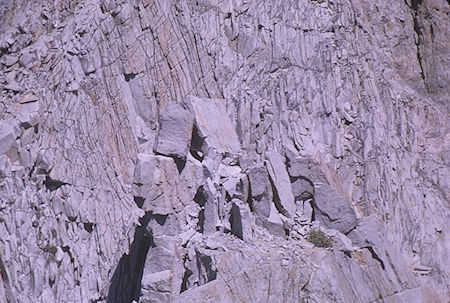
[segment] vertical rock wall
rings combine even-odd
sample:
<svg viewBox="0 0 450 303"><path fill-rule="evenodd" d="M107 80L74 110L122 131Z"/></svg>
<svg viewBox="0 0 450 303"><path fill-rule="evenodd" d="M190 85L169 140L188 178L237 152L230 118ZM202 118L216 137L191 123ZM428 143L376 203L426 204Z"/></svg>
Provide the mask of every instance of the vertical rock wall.
<svg viewBox="0 0 450 303"><path fill-rule="evenodd" d="M0 302L130 302L134 300L144 302L444 302L449 295L449 159L450 5L442 0L370 1L189 1L112 0L62 1L0 1Z"/></svg>

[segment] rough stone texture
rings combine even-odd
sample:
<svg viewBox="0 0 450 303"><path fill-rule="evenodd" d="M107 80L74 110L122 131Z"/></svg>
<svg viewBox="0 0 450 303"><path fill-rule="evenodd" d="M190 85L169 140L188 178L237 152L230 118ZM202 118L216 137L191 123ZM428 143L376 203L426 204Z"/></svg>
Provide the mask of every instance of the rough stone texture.
<svg viewBox="0 0 450 303"><path fill-rule="evenodd" d="M107 0L5 1L0 2L0 302L245 302L447 302L450 295L450 211L450 157L449 100L450 90L450 6L446 0L369 1L365 0L187 1ZM322 233L333 241L330 247L320 247L308 241L310 230Z"/></svg>
<svg viewBox="0 0 450 303"><path fill-rule="evenodd" d="M179 105L175 103L169 102L164 108L161 114L160 121L160 127L157 136L154 152L170 156L174 156L180 159L185 159L188 152L192 134L193 124L193 119L189 112L184 109Z"/></svg>
<svg viewBox="0 0 450 303"><path fill-rule="evenodd" d="M190 96L186 102L193 113L199 134L206 142L206 147L219 150L221 152L238 153L240 150L240 144L234 128L229 118L225 108L225 100L215 99L202 99Z"/></svg>
<svg viewBox="0 0 450 303"><path fill-rule="evenodd" d="M322 185L315 187L314 198L315 217L328 228L336 229L346 234L356 227L357 219L354 211L348 200L346 199L334 189L326 184L322 184Z"/></svg>
<svg viewBox="0 0 450 303"><path fill-rule="evenodd" d="M267 168L274 188L277 201L276 200L277 207L281 213L288 217L293 217L295 210L295 203L291 184L283 158L278 152L272 151L267 153L266 152L267 162Z"/></svg>

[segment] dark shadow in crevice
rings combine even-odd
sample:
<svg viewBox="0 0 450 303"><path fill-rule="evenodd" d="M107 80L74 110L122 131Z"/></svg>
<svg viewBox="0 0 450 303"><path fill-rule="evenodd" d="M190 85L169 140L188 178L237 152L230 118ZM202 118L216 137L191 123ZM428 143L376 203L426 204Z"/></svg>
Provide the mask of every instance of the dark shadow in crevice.
<svg viewBox="0 0 450 303"><path fill-rule="evenodd" d="M142 208L143 205L145 201L146 200L142 197L134 196L133 199L134 197L134 201L139 208Z"/></svg>
<svg viewBox="0 0 450 303"><path fill-rule="evenodd" d="M199 277L201 277L201 280L205 280L204 281L200 281L200 285L206 284L207 283L216 279L217 275L217 270L213 270L213 260L211 256L199 254L198 250L196 256L197 262L197 266L199 274ZM202 273L203 269L205 272L206 276L206 280L203 279L204 275Z"/></svg>
<svg viewBox="0 0 450 303"><path fill-rule="evenodd" d="M186 164L186 159L184 159L177 157L173 156L172 158L173 158L178 170L179 174L181 174Z"/></svg>
<svg viewBox="0 0 450 303"><path fill-rule="evenodd" d="M368 247L364 247L364 248L368 249L371 254L373 259L377 260L380 264L383 270L385 270L385 267L384 263L379 257L374 250L372 246L366 246Z"/></svg>
<svg viewBox="0 0 450 303"><path fill-rule="evenodd" d="M124 78L126 82L128 82L136 77L137 74L133 73L128 73L130 74L124 74Z"/></svg>
<svg viewBox="0 0 450 303"><path fill-rule="evenodd" d="M203 161L204 157L202 150L202 149L204 142L204 138L202 138L199 134L198 128L194 125L192 132L190 150L191 155L196 159L201 162Z"/></svg>
<svg viewBox="0 0 450 303"><path fill-rule="evenodd" d="M411 4L411 8L415 11L417 11L419 6L422 4L423 0L412 0Z"/></svg>
<svg viewBox="0 0 450 303"><path fill-rule="evenodd" d="M252 191L251 184L252 183L248 182L248 192L247 201L246 201L249 206L250 210L253 214L254 211L254 207L253 202Z"/></svg>
<svg viewBox="0 0 450 303"><path fill-rule="evenodd" d="M271 185L273 196L273 201L276 208L280 214L286 215L286 213L283 208L279 197L278 192L271 177L269 176L269 180Z"/></svg>
<svg viewBox="0 0 450 303"><path fill-rule="evenodd" d="M196 230L201 233L205 232L204 231L204 223L205 219L204 208L207 201L207 197L205 192L203 186L200 186L197 190L197 191L194 197L194 201L198 204L201 209L198 216L198 221Z"/></svg>
<svg viewBox="0 0 450 303"><path fill-rule="evenodd" d="M232 203L232 206L230 212L230 217L229 221L231 225L231 233L242 240L243 240L243 230L241 216L239 207L234 203Z"/></svg>
<svg viewBox="0 0 450 303"><path fill-rule="evenodd" d="M55 191L56 190L62 186L67 184L69 184L58 180L51 179L48 175L47 175L43 183L46 188L47 189L51 191Z"/></svg>
<svg viewBox="0 0 450 303"><path fill-rule="evenodd" d="M203 187L204 186L200 186L197 190L197 191L194 197L194 201L201 207L204 207L207 201L207 196Z"/></svg>
<svg viewBox="0 0 450 303"><path fill-rule="evenodd" d="M183 276L182 283L181 287L180 294L185 291L190 287L189 282L189 277L193 275L193 273L190 269L186 268L186 264L185 267L185 271ZM187 261L187 255L186 255L183 260L185 265Z"/></svg>
<svg viewBox="0 0 450 303"><path fill-rule="evenodd" d="M135 299L138 303L141 293L141 283L146 257L150 247L155 247L152 236L145 230L152 214L147 213L139 221L141 226L137 226L135 230L133 243L131 245L129 254L124 254L118 264L113 275L108 293L107 302L112 303L132 302Z"/></svg>
<svg viewBox="0 0 450 303"><path fill-rule="evenodd" d="M87 223L83 223L83 226L85 230L89 233L91 233L93 230L93 226L94 228L95 224L90 222L85 222Z"/></svg>

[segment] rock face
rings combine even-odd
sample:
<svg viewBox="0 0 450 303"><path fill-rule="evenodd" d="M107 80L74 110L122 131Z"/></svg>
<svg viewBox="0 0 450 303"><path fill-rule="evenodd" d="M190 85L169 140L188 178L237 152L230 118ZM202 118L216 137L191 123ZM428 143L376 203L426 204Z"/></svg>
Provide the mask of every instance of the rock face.
<svg viewBox="0 0 450 303"><path fill-rule="evenodd" d="M450 131L449 126L450 64L450 7L447 0L387 1L312 1L199 1L95 0L22 1L0 0L0 302L417 302L447 302L450 295L450 208Z"/></svg>

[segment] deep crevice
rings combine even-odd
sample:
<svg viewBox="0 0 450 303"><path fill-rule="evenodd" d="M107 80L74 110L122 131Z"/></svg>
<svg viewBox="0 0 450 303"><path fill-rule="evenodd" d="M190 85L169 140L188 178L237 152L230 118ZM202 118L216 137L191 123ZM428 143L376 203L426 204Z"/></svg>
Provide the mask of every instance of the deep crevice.
<svg viewBox="0 0 450 303"><path fill-rule="evenodd" d="M93 230L93 226L94 228L95 224L90 222L85 222L87 223L83 223L83 226L85 230L89 233L91 233Z"/></svg>
<svg viewBox="0 0 450 303"><path fill-rule="evenodd" d="M251 184L252 183L248 182L248 192L247 201L246 201L249 206L251 212L253 213L254 211L253 199L252 194Z"/></svg>
<svg viewBox="0 0 450 303"><path fill-rule="evenodd" d="M242 240L243 240L243 230L241 216L239 207L234 203L232 203L232 206L230 212L230 216L229 221L231 225L231 233Z"/></svg>
<svg viewBox="0 0 450 303"><path fill-rule="evenodd" d="M203 233L204 231L204 223L205 219L204 208L207 201L207 197L205 192L203 186L200 186L197 190L197 191L194 197L194 201L199 205L201 209L199 212L198 217L198 221L196 229L198 232Z"/></svg>
<svg viewBox="0 0 450 303"><path fill-rule="evenodd" d="M279 197L278 192L271 177L270 178L270 174L269 176L269 180L271 185L273 197L273 201L275 206L279 213L286 215L286 214L281 204L280 198Z"/></svg>
<svg viewBox="0 0 450 303"><path fill-rule="evenodd" d="M201 207L204 207L207 201L207 197L205 192L203 186L200 186L197 190L197 191L194 197L194 201Z"/></svg>
<svg viewBox="0 0 450 303"><path fill-rule="evenodd" d="M151 247L155 247L152 236L146 231L146 227L150 219L151 215L148 211L139 221L141 226L137 226L135 230L133 243L131 245L129 254L124 254L118 264L113 275L108 293L107 302L112 303L132 302L134 300L139 301L141 287L141 283L145 262L149 248Z"/></svg>
<svg viewBox="0 0 450 303"><path fill-rule="evenodd" d="M194 125L192 132L190 150L191 155L196 159L201 162L203 161L204 157L203 152L202 154L202 149L204 142L204 138L203 138L199 135L199 131L196 125Z"/></svg>
<svg viewBox="0 0 450 303"><path fill-rule="evenodd" d="M368 247L363 247L367 249L368 249L372 256L372 258L373 258L379 262L383 270L385 270L385 266L384 263L379 257L374 250L372 246L366 246Z"/></svg>
<svg viewBox="0 0 450 303"><path fill-rule="evenodd" d="M126 82L128 82L136 77L137 74L133 73L128 73L130 74L124 74L124 78Z"/></svg>
<svg viewBox="0 0 450 303"><path fill-rule="evenodd" d="M69 184L58 180L51 179L48 175L47 175L44 182L43 183L47 190L54 191L61 187L61 186Z"/></svg>
<svg viewBox="0 0 450 303"><path fill-rule="evenodd" d="M419 6L422 4L423 0L412 0L411 7L414 11L417 11Z"/></svg>
<svg viewBox="0 0 450 303"><path fill-rule="evenodd" d="M185 291L190 287L189 282L189 277L193 275L193 272L189 269L184 266L185 270L185 273L184 271L181 287L180 294ZM186 264L187 260L187 255L183 257L184 264Z"/></svg>
<svg viewBox="0 0 450 303"><path fill-rule="evenodd" d="M206 281L200 281L200 285L205 284L216 279L217 275L217 271L212 269L213 267L213 261L211 257L211 256L206 255L202 255L198 251L196 255L197 261L197 266L199 273L199 277L202 277L202 264L205 271L206 277Z"/></svg>
<svg viewBox="0 0 450 303"><path fill-rule="evenodd" d="M181 174L186 164L186 159L184 159L177 157L173 156L172 158L173 158L178 170L179 174Z"/></svg>
<svg viewBox="0 0 450 303"><path fill-rule="evenodd" d="M139 208L142 208L143 205L145 201L146 200L142 197L134 196L133 199L134 197L134 201Z"/></svg>
<svg viewBox="0 0 450 303"><path fill-rule="evenodd" d="M425 87L427 87L427 85L425 79L425 74L423 64L423 60L422 56L420 52L420 48L422 38L422 34L418 20L418 13L419 7L423 2L423 0L412 0L410 8L414 11L412 12L413 22L413 28L415 32L417 35L417 41L415 42L417 51L417 57L420 69L420 73L422 78L424 82Z"/></svg>
<svg viewBox="0 0 450 303"><path fill-rule="evenodd" d="M198 221L196 229L199 233L203 233L204 231L204 223L205 219L204 208L202 208L199 213L198 217Z"/></svg>

